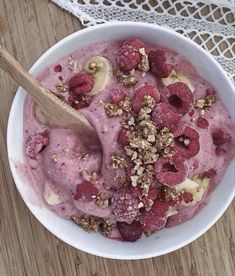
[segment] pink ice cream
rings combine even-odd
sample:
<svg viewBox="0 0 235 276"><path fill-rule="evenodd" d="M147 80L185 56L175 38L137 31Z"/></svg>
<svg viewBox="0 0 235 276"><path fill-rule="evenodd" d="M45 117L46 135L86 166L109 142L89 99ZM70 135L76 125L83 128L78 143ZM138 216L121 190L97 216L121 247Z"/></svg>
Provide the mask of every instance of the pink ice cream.
<svg viewBox="0 0 235 276"><path fill-rule="evenodd" d="M125 240L133 241L140 237L142 232L148 233L159 230L165 226L172 226L191 219L206 203L212 190L219 184L229 163L234 156L235 150L235 143L234 126L228 113L225 109L221 100L217 96L215 102L204 111L192 104L191 108L184 114L180 114L180 124L185 124L199 134L199 151L193 156L180 161L187 172L181 177L192 179L196 176L206 177L210 180L200 200L193 205L181 204L185 199L184 203L193 202L192 194L184 193L190 198L186 200L183 194L178 195L178 202L169 201L168 195L161 196L160 190L165 192L164 187L170 191L176 185L174 181L170 184L160 180L160 174L154 173L152 182L143 195L143 188L146 183L133 184L131 176L133 171L132 160L127 156L125 145L121 145L119 139L120 132L124 127L125 113L110 117L104 104L113 103L113 88L125 94L131 104L134 100L138 89L147 84L156 88L161 98L161 102L167 101L165 92L166 86L156 74L151 63L150 69L143 73L142 69L131 70L131 75L124 71L122 67L126 64L119 56L125 51L133 51L133 46L121 46L119 41L111 41L98 44L79 50L72 55L72 62L67 56L54 65L49 67L38 76L39 81L54 93L71 104L70 96L74 96L69 79L83 71L84 64L92 57L101 56L109 60L114 68L121 67L124 75L134 76L138 79L138 83L126 87L117 75L111 75L103 90L91 97L90 104L82 105L80 111L90 122L96 130L100 143L92 144L84 140L73 130L60 128L43 123L35 116L35 105L31 97L27 96L24 109L24 136L26 151L30 153L25 155L25 164L30 170L35 180L35 190L46 206L64 218L71 218L86 230L97 230L99 224L106 235L111 238L121 238ZM164 51L166 59L157 70L173 69L183 71L190 80L195 89L192 93L193 101L204 98L208 89L213 92L213 87L200 77L188 61L178 54L168 49L163 49L155 45L144 44L146 54L160 49ZM212 134L219 129L226 134L226 141L217 146ZM43 140L43 145L39 140L37 147L28 149L30 139L31 147L44 131L48 131L48 137ZM112 162L115 155L124 159L124 165L117 164L115 168ZM135 48L131 62L140 62L137 58L144 58ZM209 124L204 129L197 123L197 119L202 116ZM58 83L67 85L65 93L58 89ZM172 171L169 167L163 168L165 172ZM157 159L163 153L158 149ZM136 237L130 236L130 232L136 233ZM175 133L177 126L169 132ZM154 162L160 162L156 160L150 165L155 167ZM168 146L173 147L176 141ZM93 78L92 74L86 78ZM97 224L94 228L94 219ZM137 116L131 111L133 116Z"/></svg>

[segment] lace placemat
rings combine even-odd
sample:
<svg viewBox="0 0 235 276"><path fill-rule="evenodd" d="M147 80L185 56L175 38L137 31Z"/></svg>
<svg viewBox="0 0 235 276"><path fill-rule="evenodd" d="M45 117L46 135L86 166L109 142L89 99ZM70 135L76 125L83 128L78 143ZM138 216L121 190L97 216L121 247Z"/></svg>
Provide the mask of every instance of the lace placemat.
<svg viewBox="0 0 235 276"><path fill-rule="evenodd" d="M192 39L212 54L227 72L231 78L235 81L235 0L203 0L199 1L187 0L188 1L180 0L103 0L50 0L73 14L80 19L81 23L85 26L91 26L99 23L103 23L109 21L138 21L154 23L171 28L180 33Z"/></svg>

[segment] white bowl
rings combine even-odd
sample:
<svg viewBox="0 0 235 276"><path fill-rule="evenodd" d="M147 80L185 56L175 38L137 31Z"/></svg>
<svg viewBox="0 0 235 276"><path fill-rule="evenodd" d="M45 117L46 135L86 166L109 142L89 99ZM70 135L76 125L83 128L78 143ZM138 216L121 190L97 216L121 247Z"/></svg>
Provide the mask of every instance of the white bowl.
<svg viewBox="0 0 235 276"><path fill-rule="evenodd" d="M218 187L211 195L208 205L197 215L191 220L178 226L168 229L164 229L148 237L144 237L134 243L115 241L104 237L99 233L87 233L79 227L73 222L62 219L42 205L33 203L31 199L33 194L32 188L26 182L24 178L19 173L15 166L16 163L23 161L23 105L26 93L20 87L13 102L9 118L7 136L8 153L11 170L17 187L23 199L30 210L43 225L57 237L76 248L95 255L116 259L140 259L162 255L180 248L190 243L204 233L218 220L228 207L235 195L235 160L232 161L222 181ZM106 40L117 39L124 39L130 37L138 37L145 41L162 45L175 50L187 58L197 70L200 75L213 85L220 95L227 109L231 115L234 122L235 120L235 112L234 105L235 93L233 85L227 75L213 57L192 41L173 31L155 25L129 22L124 22L120 23L112 23L104 24L82 30L70 35L57 43L52 47L37 60L30 70L31 74L36 75L49 65L55 63L61 58L76 51L79 48L94 43Z"/></svg>

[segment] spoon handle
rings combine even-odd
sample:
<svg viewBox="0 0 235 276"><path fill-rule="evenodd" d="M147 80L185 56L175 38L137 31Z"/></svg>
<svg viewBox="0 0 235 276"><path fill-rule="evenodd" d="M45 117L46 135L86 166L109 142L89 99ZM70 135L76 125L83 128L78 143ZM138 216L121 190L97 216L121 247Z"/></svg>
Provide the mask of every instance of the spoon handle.
<svg viewBox="0 0 235 276"><path fill-rule="evenodd" d="M10 54L0 45L0 67L6 72L21 86L26 90L43 109L49 118L50 116L50 121L54 122L56 125L71 128L76 128L80 133L85 132L88 134L94 134L94 130L88 121L82 114L71 107L66 103L60 99L47 89L45 87L41 86L39 82L34 78L16 61L14 57Z"/></svg>

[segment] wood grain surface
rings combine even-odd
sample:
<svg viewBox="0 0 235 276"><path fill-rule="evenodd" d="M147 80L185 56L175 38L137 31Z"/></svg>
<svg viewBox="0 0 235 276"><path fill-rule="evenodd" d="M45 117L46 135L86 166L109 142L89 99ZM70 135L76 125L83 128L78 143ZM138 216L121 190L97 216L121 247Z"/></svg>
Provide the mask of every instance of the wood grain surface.
<svg viewBox="0 0 235 276"><path fill-rule="evenodd" d="M7 121L10 108L17 86L15 82L0 70L0 206L0 276L18 276L25 275L62 276L67 275L102 276L125 275L130 276L177 275L208 276L221 275L230 276L235 275L235 202L233 202L220 220L204 235L189 245L175 252L159 257L144 260L130 261L111 260L90 255L75 249L59 240L45 229L33 216L27 208L16 189L9 168L6 149L6 137ZM78 20L46 0L0 0L0 41L27 69L47 49L56 42L69 34L82 28Z"/></svg>

